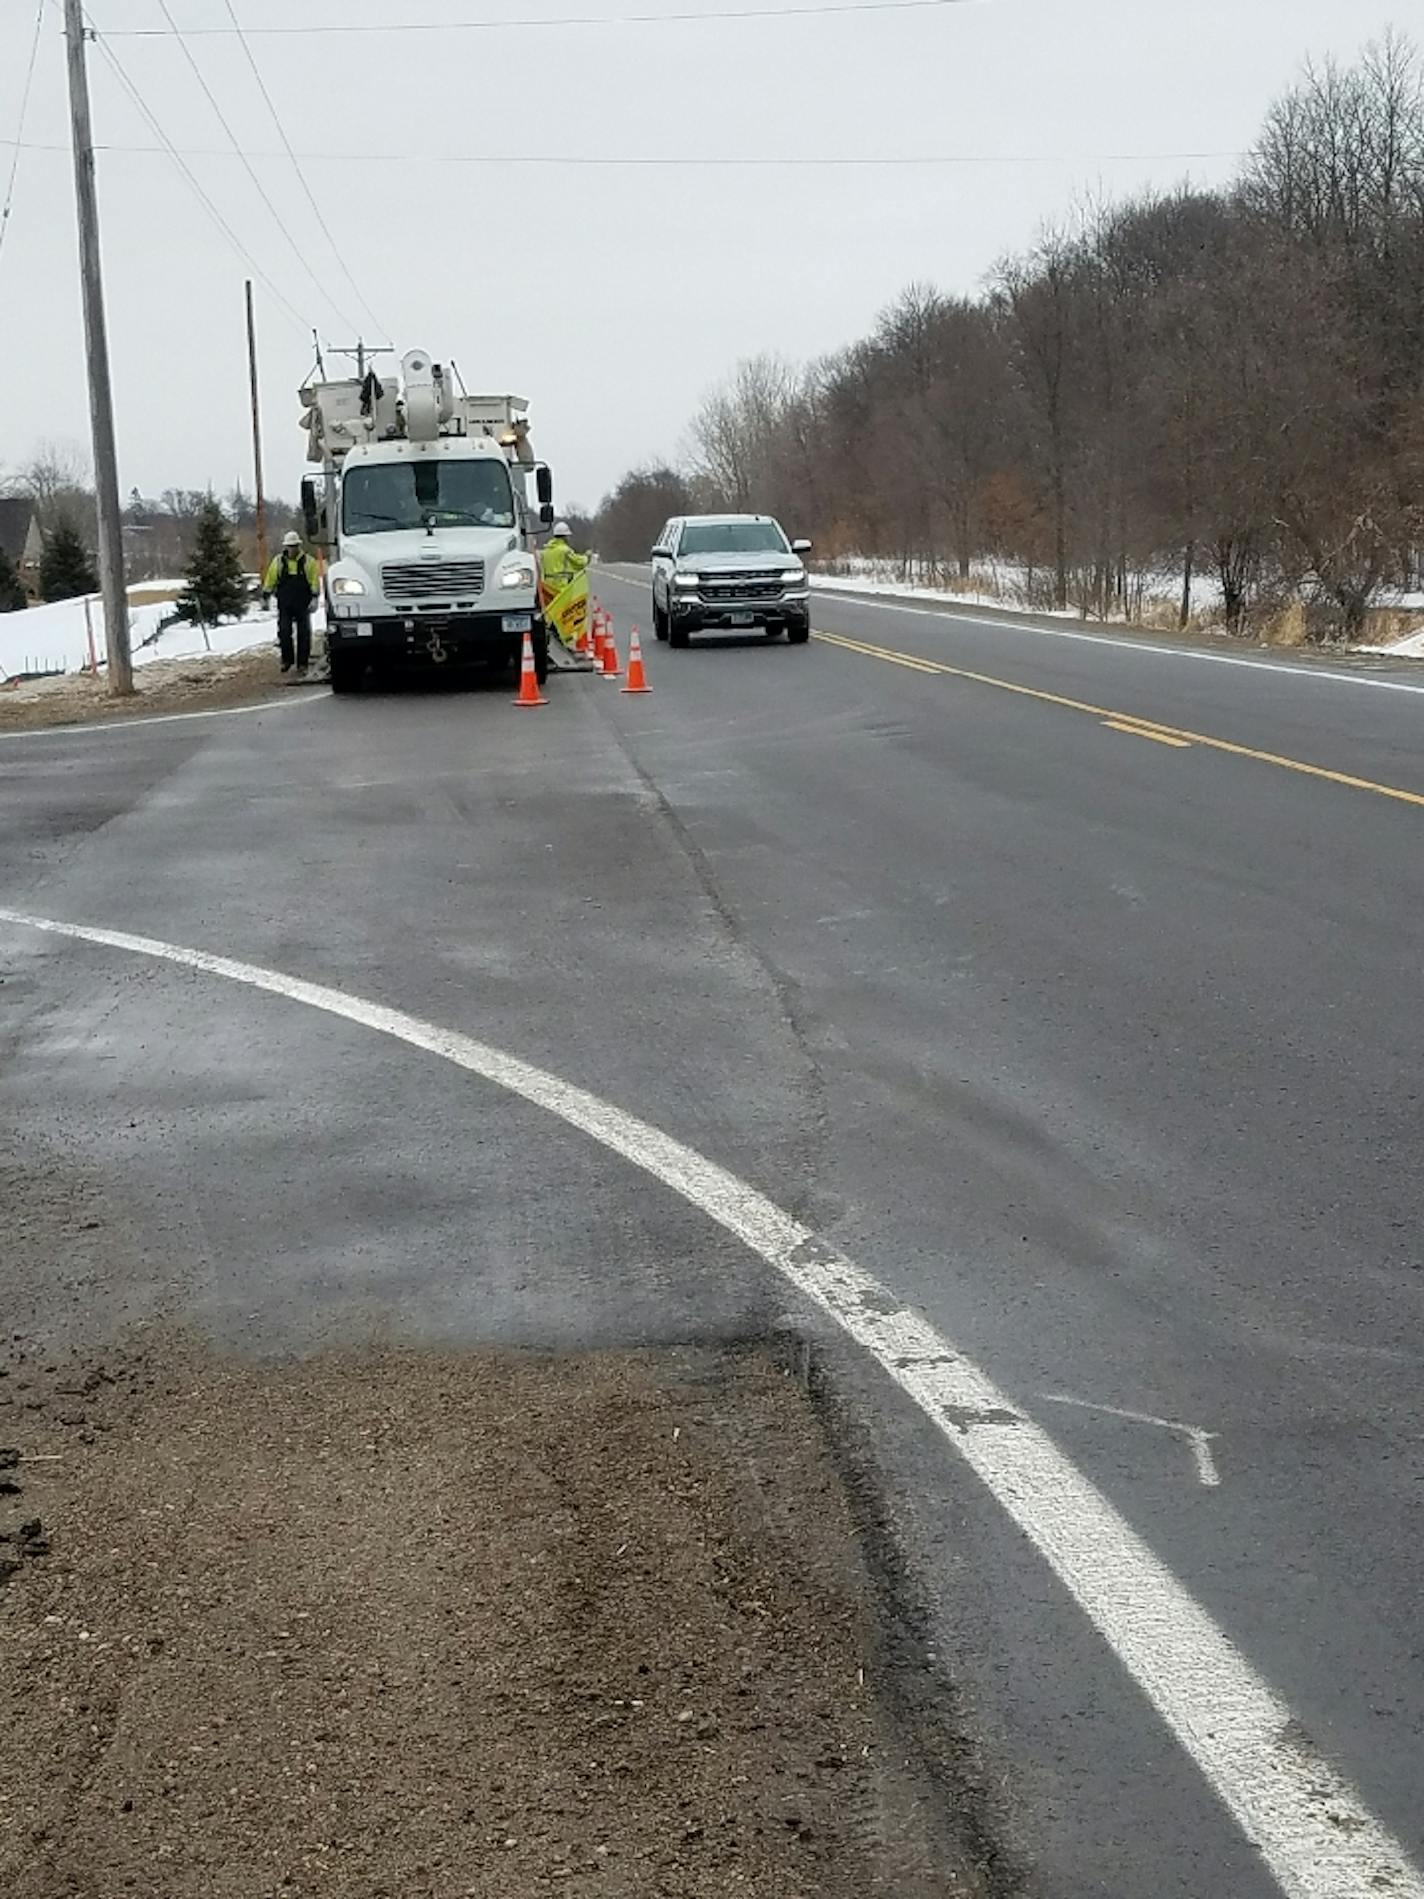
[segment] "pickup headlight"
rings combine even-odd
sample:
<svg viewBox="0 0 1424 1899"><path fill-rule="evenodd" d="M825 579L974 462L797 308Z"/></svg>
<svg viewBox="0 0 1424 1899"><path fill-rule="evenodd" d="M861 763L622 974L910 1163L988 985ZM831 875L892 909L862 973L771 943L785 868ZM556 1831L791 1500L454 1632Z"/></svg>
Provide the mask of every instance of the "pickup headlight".
<svg viewBox="0 0 1424 1899"><path fill-rule="evenodd" d="M787 587L797 587L805 585L807 581L807 575L804 568L786 569L781 576L782 584Z"/></svg>
<svg viewBox="0 0 1424 1899"><path fill-rule="evenodd" d="M506 589L529 589L535 585L535 576L533 568L527 565L517 565L505 569L501 574L499 582L500 587Z"/></svg>
<svg viewBox="0 0 1424 1899"><path fill-rule="evenodd" d="M362 596L367 592L363 581L354 577L342 576L332 580L332 593L336 596Z"/></svg>
<svg viewBox="0 0 1424 1899"><path fill-rule="evenodd" d="M678 572L673 575L673 584L677 587L694 589L701 585L701 576L695 573L683 572Z"/></svg>

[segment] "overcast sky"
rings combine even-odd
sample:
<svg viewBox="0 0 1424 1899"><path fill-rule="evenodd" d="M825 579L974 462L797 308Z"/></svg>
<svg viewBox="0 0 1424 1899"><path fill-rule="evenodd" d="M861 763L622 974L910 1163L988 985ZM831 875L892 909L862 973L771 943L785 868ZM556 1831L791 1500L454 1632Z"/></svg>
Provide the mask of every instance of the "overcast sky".
<svg viewBox="0 0 1424 1899"><path fill-rule="evenodd" d="M231 0L166 0L212 92L309 268L287 243L173 37L118 37L120 28L165 27L163 0L90 0L93 22L193 174L295 315L258 284L268 486L293 495L303 467L294 393L311 365L310 326L337 345L384 325L379 341L456 358L470 387L516 391L532 401L536 448L554 464L563 502L593 503L628 466L677 452L698 397L742 356L768 349L801 359L850 342L914 278L964 292L1087 191L1223 180L1306 54L1349 57L1410 10L1378 0L977 0L800 17L675 21L668 15L731 8L768 14L794 0ZM100 196L123 489L250 481L242 282L250 272L166 154L115 150L100 154ZM46 7L25 138L57 149L21 150L12 217L0 262L0 469L23 463L40 437L85 441L87 416L59 8ZM34 0L0 0L0 139L14 139L36 10ZM97 142L152 147L157 140L100 49L90 51ZM515 160L904 158L935 155L967 162L889 166L520 163ZM239 39L193 31L231 26L234 12L347 270L344 274L294 172ZM396 20L406 30L277 36L256 29ZM500 20L477 31L410 31L415 21ZM575 13L597 24L532 25ZM0 144L0 198L11 151Z"/></svg>

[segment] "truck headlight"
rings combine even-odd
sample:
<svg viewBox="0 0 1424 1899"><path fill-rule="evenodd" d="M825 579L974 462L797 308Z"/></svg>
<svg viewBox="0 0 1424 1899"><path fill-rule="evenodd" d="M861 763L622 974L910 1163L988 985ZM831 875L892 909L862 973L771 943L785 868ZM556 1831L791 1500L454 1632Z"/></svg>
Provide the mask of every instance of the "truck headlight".
<svg viewBox="0 0 1424 1899"><path fill-rule="evenodd" d="M499 584L503 589L531 589L535 583L535 575L533 569L526 565L507 567L501 574Z"/></svg>
<svg viewBox="0 0 1424 1899"><path fill-rule="evenodd" d="M805 586L807 579L807 575L804 568L787 569L782 574L781 579L784 586L791 587Z"/></svg>
<svg viewBox="0 0 1424 1899"><path fill-rule="evenodd" d="M362 580L353 577L341 576L332 581L332 594L338 596L363 596L366 592L366 587Z"/></svg>
<svg viewBox="0 0 1424 1899"><path fill-rule="evenodd" d="M701 585L701 576L695 573L678 572L673 575L673 584L677 587L694 589Z"/></svg>

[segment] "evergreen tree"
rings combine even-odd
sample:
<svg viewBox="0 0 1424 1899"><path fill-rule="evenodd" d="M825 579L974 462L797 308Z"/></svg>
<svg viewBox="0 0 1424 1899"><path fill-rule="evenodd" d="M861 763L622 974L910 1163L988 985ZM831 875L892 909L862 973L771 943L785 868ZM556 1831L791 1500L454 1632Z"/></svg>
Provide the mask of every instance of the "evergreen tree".
<svg viewBox="0 0 1424 1899"><path fill-rule="evenodd" d="M176 604L180 618L208 626L225 617L240 618L245 612L248 599L240 555L230 529L218 503L210 497L201 511L197 526L194 550L186 575L187 588Z"/></svg>
<svg viewBox="0 0 1424 1899"><path fill-rule="evenodd" d="M0 548L0 613L24 609L28 603L16 568L6 552Z"/></svg>
<svg viewBox="0 0 1424 1899"><path fill-rule="evenodd" d="M89 553L78 530L69 518L61 516L46 537L40 568L40 592L44 601L53 602L97 592L99 584Z"/></svg>

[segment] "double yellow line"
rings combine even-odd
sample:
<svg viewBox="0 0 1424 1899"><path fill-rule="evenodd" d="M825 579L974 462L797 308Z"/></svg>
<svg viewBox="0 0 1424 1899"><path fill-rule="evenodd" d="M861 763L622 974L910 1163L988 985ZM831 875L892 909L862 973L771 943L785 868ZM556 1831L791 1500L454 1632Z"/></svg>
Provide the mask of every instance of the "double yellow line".
<svg viewBox="0 0 1424 1899"><path fill-rule="evenodd" d="M950 676L1091 716L1112 731L1147 739L1178 750L1200 746L1424 809L1424 794L1394 787L1282 755L1085 702L1014 681L817 630L812 637L823 643L922 673Z"/></svg>

